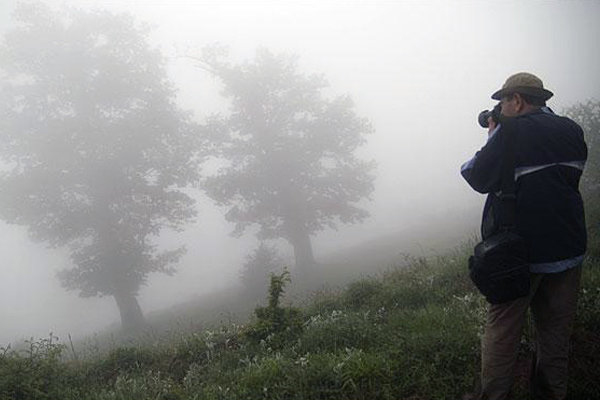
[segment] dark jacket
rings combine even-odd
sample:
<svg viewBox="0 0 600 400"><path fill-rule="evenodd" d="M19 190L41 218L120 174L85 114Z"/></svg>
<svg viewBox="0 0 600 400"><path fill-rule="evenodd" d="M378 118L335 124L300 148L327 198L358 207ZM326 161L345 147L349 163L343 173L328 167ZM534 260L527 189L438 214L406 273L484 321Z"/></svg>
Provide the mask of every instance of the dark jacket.
<svg viewBox="0 0 600 400"><path fill-rule="evenodd" d="M515 169L516 189L516 230L524 239L528 246L530 263L550 263L582 256L586 250L586 233L583 203L578 187L580 179L587 156L587 149L581 128L570 119L553 114L549 109L545 108L515 118L516 132L516 165ZM500 182L503 141L505 137L501 125L474 158L463 165L461 173L472 188L481 193L488 193L482 220L482 235L484 239L498 230Z"/></svg>

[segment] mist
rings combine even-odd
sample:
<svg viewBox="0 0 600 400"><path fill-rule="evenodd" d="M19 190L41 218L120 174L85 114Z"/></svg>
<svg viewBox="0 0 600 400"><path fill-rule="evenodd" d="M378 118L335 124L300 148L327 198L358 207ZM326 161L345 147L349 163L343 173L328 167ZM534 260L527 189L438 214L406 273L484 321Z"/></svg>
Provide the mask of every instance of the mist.
<svg viewBox="0 0 600 400"><path fill-rule="evenodd" d="M221 94L222 83L201 68L195 58L205 46L219 43L228 47L233 63L254 58L257 48L297 56L299 71L304 74L323 74L330 84L326 94L334 96L348 94L354 102L356 115L369 119L374 131L357 153L361 159L376 161L374 192L359 204L371 215L361 223L342 225L336 230L327 229L311 237L317 262L359 245L398 234L398 254L409 250L406 244L428 251L444 251L430 244L427 233L454 232L453 237L466 237L477 232L483 199L463 182L458 168L486 142L485 131L477 125L477 113L494 105L490 97L510 74L524 70L538 75L555 95L548 104L556 112L583 100L600 97L600 55L598 51L600 2L582 1L523 2L519 1L352 1L286 2L264 1L154 1L141 3L133 0L105 1L72 0L44 2L57 10L73 7L131 14L137 23L151 24L151 44L158 47L167 59L167 70L177 92L177 105L193 114L194 121L200 124L215 112L227 113L228 104ZM71 263L67 250L32 241L23 226L0 223L1 274L0 287L0 347L11 341L54 333L63 339L68 333L79 337L95 332L119 321L115 302L110 296L81 298L61 287L55 273ZM201 193L194 193L198 214L195 223L188 223L181 232L165 232L160 239L159 247L170 248L186 245L188 251L178 262L176 275L151 274L139 294L139 303L146 314L213 293L240 287L239 273L246 257L258 244L253 227L238 238L230 236L235 226L224 218L225 210ZM4 0L0 6L0 34L8 31L16 24L12 14L18 2ZM273 240L288 263L294 256L290 245L282 240Z"/></svg>

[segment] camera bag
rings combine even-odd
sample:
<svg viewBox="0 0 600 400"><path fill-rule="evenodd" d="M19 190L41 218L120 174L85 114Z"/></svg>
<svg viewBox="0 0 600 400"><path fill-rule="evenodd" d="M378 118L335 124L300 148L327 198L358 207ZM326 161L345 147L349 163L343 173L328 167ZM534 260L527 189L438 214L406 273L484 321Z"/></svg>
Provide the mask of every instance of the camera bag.
<svg viewBox="0 0 600 400"><path fill-rule="evenodd" d="M502 129L504 135L503 154L501 169L501 186L499 218L499 230L476 245L474 249L474 253L469 259L469 274L471 279L480 292L485 296L487 301L492 304L500 304L528 295L530 288L530 277L529 266L527 262L527 248L522 237L515 230L516 207L515 180L514 174L516 159L516 125L514 119L501 117Z"/></svg>

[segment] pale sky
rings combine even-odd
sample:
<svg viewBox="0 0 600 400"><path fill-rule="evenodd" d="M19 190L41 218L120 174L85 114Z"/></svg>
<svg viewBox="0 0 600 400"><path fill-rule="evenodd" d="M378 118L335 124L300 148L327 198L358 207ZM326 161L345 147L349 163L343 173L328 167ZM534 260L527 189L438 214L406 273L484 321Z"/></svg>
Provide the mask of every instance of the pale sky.
<svg viewBox="0 0 600 400"><path fill-rule="evenodd" d="M152 1L50 0L46 2L57 7L73 6L102 8L133 13L139 20L154 24L152 39L169 58L169 72L178 89L182 107L194 110L198 120L224 107L215 82L181 54L191 53L214 41L229 46L234 60L250 58L258 46L298 55L301 68L308 73L324 73L331 84L331 94L351 94L360 115L371 119L376 131L363 153L378 162L376 189L368 206L373 217L360 226L342 227L337 233L325 232L314 239L316 256L412 226L443 224L446 216L461 215L470 210L478 217L483 198L470 190L460 177L458 167L484 143L486 136L475 120L479 111L494 106L490 96L512 72L527 71L537 74L556 95L548 104L557 112L576 102L600 97L600 23L600 1L225 1ZM53 273L69 260L62 252L31 243L22 228L0 224L0 253L5 261L0 267L0 321L12 321L0 333L0 344L17 336L44 335L48 332L89 332L119 318L112 299L81 299L60 289ZM218 210L207 201L201 207L199 223L168 242L187 244L189 251L175 277L155 277L139 298L145 311L160 308L234 283L242 257L256 244L249 233L243 241L226 236L233 227L224 221ZM0 7L0 29L8 29L14 0L2 0Z"/></svg>

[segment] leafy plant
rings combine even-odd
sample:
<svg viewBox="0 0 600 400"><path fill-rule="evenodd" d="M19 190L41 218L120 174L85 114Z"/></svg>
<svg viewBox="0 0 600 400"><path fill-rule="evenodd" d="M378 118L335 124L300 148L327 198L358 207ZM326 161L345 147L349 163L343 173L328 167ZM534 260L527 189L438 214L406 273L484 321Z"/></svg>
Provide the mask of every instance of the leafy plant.
<svg viewBox="0 0 600 400"><path fill-rule="evenodd" d="M270 283L268 297L268 305L265 307L257 307L255 310L255 315L257 319L254 324L250 325L246 333L248 337L256 341L270 341L273 346L284 344L285 340L295 336L301 332L302 328L301 310L290 307L283 307L280 305L281 297L284 292L285 285L291 281L289 271L285 270L280 274L271 273L270 278Z"/></svg>
<svg viewBox="0 0 600 400"><path fill-rule="evenodd" d="M0 399L27 400L41 400L57 398L57 394L62 392L65 381L65 365L60 362L61 356L65 346L57 342L57 338L51 334L48 338L36 340L32 339L25 341L25 348L19 351L5 348L0 353Z"/></svg>

